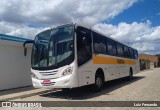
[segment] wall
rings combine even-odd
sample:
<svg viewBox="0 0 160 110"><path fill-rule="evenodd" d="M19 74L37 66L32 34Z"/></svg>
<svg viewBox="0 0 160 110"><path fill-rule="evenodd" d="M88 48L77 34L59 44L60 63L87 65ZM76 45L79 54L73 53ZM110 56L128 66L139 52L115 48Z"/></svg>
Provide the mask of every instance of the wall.
<svg viewBox="0 0 160 110"><path fill-rule="evenodd" d="M0 90L15 88L20 87L27 86L31 85L30 68L31 68L30 63L31 65L31 46L28 47L27 52L27 56L24 56L24 52L23 43L16 42L4 41L0 41Z"/></svg>
<svg viewBox="0 0 160 110"><path fill-rule="evenodd" d="M140 70L149 69L150 67L150 61L148 60L142 59L138 60L140 61Z"/></svg>
<svg viewBox="0 0 160 110"><path fill-rule="evenodd" d="M154 62L150 62L150 69L153 69L154 67Z"/></svg>

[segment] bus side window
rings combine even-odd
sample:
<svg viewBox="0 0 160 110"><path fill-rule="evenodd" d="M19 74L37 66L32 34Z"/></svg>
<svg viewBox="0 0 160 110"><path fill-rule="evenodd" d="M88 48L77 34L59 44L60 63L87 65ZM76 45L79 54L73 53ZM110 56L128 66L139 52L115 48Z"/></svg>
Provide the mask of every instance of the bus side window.
<svg viewBox="0 0 160 110"><path fill-rule="evenodd" d="M129 48L126 46L124 46L124 56L125 58L129 58Z"/></svg>
<svg viewBox="0 0 160 110"><path fill-rule="evenodd" d="M133 59L134 59L134 53L132 48L129 48L130 58Z"/></svg>
<svg viewBox="0 0 160 110"><path fill-rule="evenodd" d="M98 54L106 54L106 44L105 46L106 42L105 37L104 37L101 35L97 33L93 32L94 45L93 43L94 47L93 45L94 49L94 52Z"/></svg>
<svg viewBox="0 0 160 110"><path fill-rule="evenodd" d="M135 59L138 59L138 51L136 50L134 50L134 55Z"/></svg>
<svg viewBox="0 0 160 110"><path fill-rule="evenodd" d="M118 43L117 44L117 52L118 56L123 57L124 55L122 44Z"/></svg>
<svg viewBox="0 0 160 110"><path fill-rule="evenodd" d="M115 42L112 40L108 39L107 42L107 47L109 56L110 55L116 56L117 55L116 42Z"/></svg>

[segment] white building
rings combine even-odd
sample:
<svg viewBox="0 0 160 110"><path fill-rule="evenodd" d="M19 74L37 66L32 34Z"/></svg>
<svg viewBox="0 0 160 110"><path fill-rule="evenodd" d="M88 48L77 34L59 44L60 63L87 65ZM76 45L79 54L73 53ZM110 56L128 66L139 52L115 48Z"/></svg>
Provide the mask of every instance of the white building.
<svg viewBox="0 0 160 110"><path fill-rule="evenodd" d="M27 86L31 85L30 68L31 68L30 64L31 64L31 46L30 44L27 48L27 54L28 55L24 56L24 50L23 45L24 41L28 40L30 39L21 38L13 36L3 35L5 34L0 34L0 90L2 90L14 88Z"/></svg>

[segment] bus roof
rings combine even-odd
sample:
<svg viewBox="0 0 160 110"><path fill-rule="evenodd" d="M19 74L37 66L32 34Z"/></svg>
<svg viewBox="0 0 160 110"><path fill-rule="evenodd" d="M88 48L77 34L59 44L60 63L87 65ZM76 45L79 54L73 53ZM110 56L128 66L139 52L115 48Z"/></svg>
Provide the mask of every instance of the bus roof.
<svg viewBox="0 0 160 110"><path fill-rule="evenodd" d="M115 39L111 37L106 35L103 33L96 30L91 27L88 26L84 24L74 23L66 23L68 24L64 24L53 27L55 28L50 28L53 29L59 27L61 27L69 25L75 25L76 27L79 26L86 28L99 34L111 39L126 46L131 48L135 50L138 50L130 46ZM48 28L47 30L49 30ZM45 29L44 31L46 31Z"/></svg>
<svg viewBox="0 0 160 110"><path fill-rule="evenodd" d="M84 25L78 24L76 24L76 26L80 26L91 30L92 31L93 31L99 34L111 39L117 42L122 44L135 50L138 50L128 45L117 40L116 39L106 35L105 34L94 29L90 27Z"/></svg>

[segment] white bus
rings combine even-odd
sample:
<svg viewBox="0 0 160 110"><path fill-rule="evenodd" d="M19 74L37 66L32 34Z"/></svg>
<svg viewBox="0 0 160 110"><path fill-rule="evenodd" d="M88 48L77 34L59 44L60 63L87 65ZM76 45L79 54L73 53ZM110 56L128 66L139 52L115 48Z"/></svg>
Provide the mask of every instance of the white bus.
<svg viewBox="0 0 160 110"><path fill-rule="evenodd" d="M31 71L32 80L34 88L72 88L79 87L87 85L92 85L94 89L98 91L102 89L104 82L107 81L116 79L124 77L132 78L134 73L135 74L139 72L139 65L138 54L137 50L132 48L117 41L98 32L93 29L88 28L77 24L69 24L65 25L59 26L44 31L38 34L35 38L33 47L32 51L31 66L32 66Z"/></svg>

